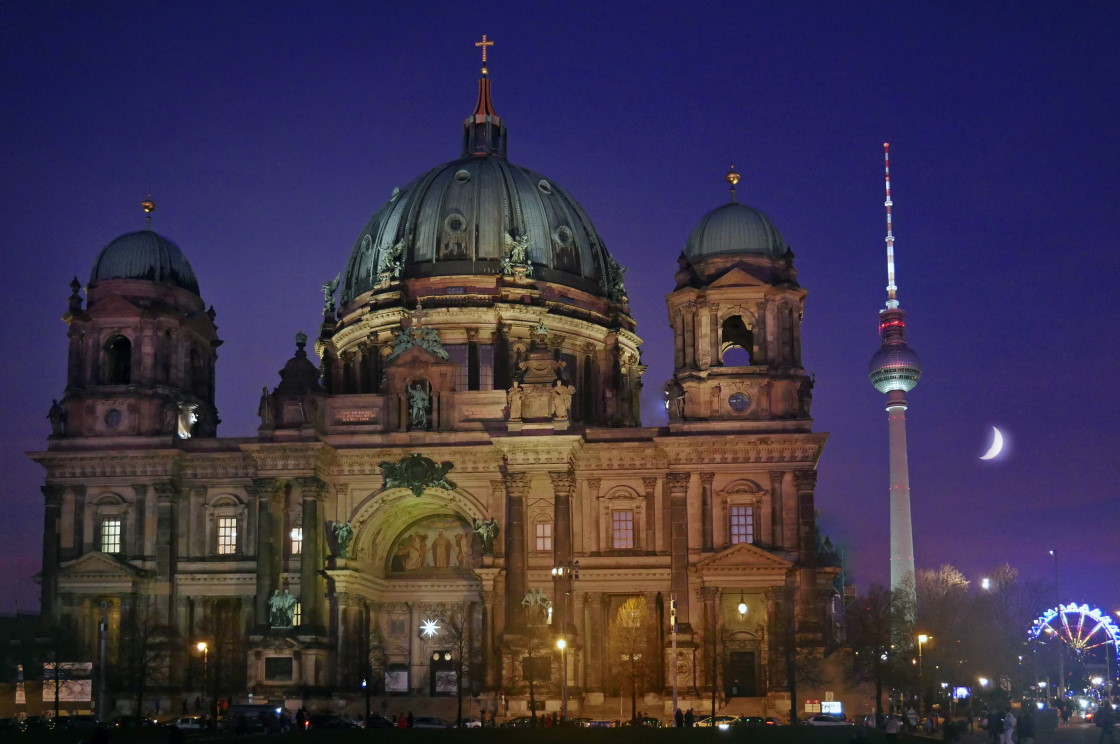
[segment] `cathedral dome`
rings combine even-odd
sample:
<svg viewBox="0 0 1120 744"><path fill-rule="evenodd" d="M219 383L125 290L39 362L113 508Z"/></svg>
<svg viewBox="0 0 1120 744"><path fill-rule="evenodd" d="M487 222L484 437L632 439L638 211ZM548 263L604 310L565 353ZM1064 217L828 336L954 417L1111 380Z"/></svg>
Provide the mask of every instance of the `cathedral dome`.
<svg viewBox="0 0 1120 744"><path fill-rule="evenodd" d="M509 240L528 238L527 258L535 279L568 286L604 297L607 253L602 240L581 206L562 187L539 173L514 164L504 158L471 156L440 165L395 192L359 234L340 286L343 306L374 287L385 264L398 254L403 264L401 279L498 273Z"/></svg>
<svg viewBox="0 0 1120 744"><path fill-rule="evenodd" d="M102 249L93 265L89 283L94 285L101 281L113 279L135 279L172 284L195 294L199 293L198 279L182 251L173 241L151 230L147 229L119 236Z"/></svg>
<svg viewBox="0 0 1120 744"><path fill-rule="evenodd" d="M758 209L738 202L732 201L713 210L704 216L689 238L685 250L685 255L689 260L694 261L717 255L742 254L754 254L775 258L783 257L788 249L778 229L768 217Z"/></svg>

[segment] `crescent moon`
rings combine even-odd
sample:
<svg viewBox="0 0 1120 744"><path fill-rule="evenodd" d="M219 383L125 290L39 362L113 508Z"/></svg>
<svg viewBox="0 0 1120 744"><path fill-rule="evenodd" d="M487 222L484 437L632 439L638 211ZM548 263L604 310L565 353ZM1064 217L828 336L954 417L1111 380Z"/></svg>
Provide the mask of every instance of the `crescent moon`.
<svg viewBox="0 0 1120 744"><path fill-rule="evenodd" d="M993 441L988 451L979 458L983 460L990 460L998 456L1002 450L1004 442L1004 439L1002 434L998 428L993 426Z"/></svg>

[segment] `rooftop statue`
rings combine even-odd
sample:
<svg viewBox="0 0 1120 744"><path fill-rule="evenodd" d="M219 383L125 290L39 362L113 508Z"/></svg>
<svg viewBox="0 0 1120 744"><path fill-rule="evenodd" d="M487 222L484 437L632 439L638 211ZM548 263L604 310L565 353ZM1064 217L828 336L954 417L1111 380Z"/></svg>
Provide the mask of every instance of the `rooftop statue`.
<svg viewBox="0 0 1120 744"><path fill-rule="evenodd" d="M456 489L456 484L445 476L455 465L447 460L437 465L433 460L417 453L413 453L397 462L381 462L379 466L385 479L384 489L407 488L417 496L421 496L426 488L435 488L449 491Z"/></svg>
<svg viewBox="0 0 1120 744"><path fill-rule="evenodd" d="M322 284L322 288L324 304L323 310L324 314L329 314L334 312L334 294L338 287L341 278L341 274L337 274L334 280Z"/></svg>

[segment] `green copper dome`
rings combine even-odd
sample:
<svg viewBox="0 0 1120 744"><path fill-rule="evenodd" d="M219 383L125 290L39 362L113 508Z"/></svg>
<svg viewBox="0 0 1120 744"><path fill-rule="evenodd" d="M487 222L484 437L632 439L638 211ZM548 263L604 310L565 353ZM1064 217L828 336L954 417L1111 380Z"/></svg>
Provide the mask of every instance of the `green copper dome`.
<svg viewBox="0 0 1120 744"><path fill-rule="evenodd" d="M756 208L733 201L716 208L704 216L689 238L685 250L685 256L693 262L710 256L736 254L755 254L776 258L784 256L788 249L778 229L766 215Z"/></svg>
<svg viewBox="0 0 1120 744"><path fill-rule="evenodd" d="M195 294L199 293L198 281L194 272L182 251L173 241L151 230L143 230L119 236L102 249L94 263L89 282L92 286L101 281L113 279L135 279L172 284Z"/></svg>

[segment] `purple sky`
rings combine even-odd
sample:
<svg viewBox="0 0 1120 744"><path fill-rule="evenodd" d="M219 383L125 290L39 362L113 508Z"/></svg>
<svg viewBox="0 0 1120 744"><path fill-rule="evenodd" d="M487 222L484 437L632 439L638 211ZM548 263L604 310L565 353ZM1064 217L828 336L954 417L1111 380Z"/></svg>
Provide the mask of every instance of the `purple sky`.
<svg viewBox="0 0 1120 744"><path fill-rule="evenodd" d="M1120 611L1120 459L1113 451L1120 432L1120 390L1108 371L1119 365L1116 236L1120 220L1118 3L866 3L679 3L422 3L420 12L384 4L242 2L5 4L1 7L0 256L8 290L0 294L6 332L0 416L0 611L35 608L41 534L41 469L22 454L46 446L49 400L64 393L66 286L75 273L84 284L100 247L144 223L138 204L150 189L158 205L154 226L185 249L225 340L217 369L223 435L251 435L261 385L274 386L299 329L315 333L321 304L320 284L342 270L359 230L396 187L458 154L460 125L475 103L478 58L473 42L489 34L495 106L510 127L510 160L548 175L578 198L623 266L648 365L643 415L650 425L664 419L658 392L670 373L671 343L664 304L679 253L700 216L727 199L723 176L732 157L743 175L739 198L767 212L792 246L809 297L804 326L804 363L816 375L815 428L829 433L817 493L822 529L847 550L857 584L887 581L887 414L866 376L886 284L881 143L890 140L899 294L926 376L909 398L910 461L917 565L955 564L974 580L1005 560L1031 579L1052 580L1055 546L1065 597ZM1004 459L981 463L994 424L1004 429L1012 445Z"/></svg>

